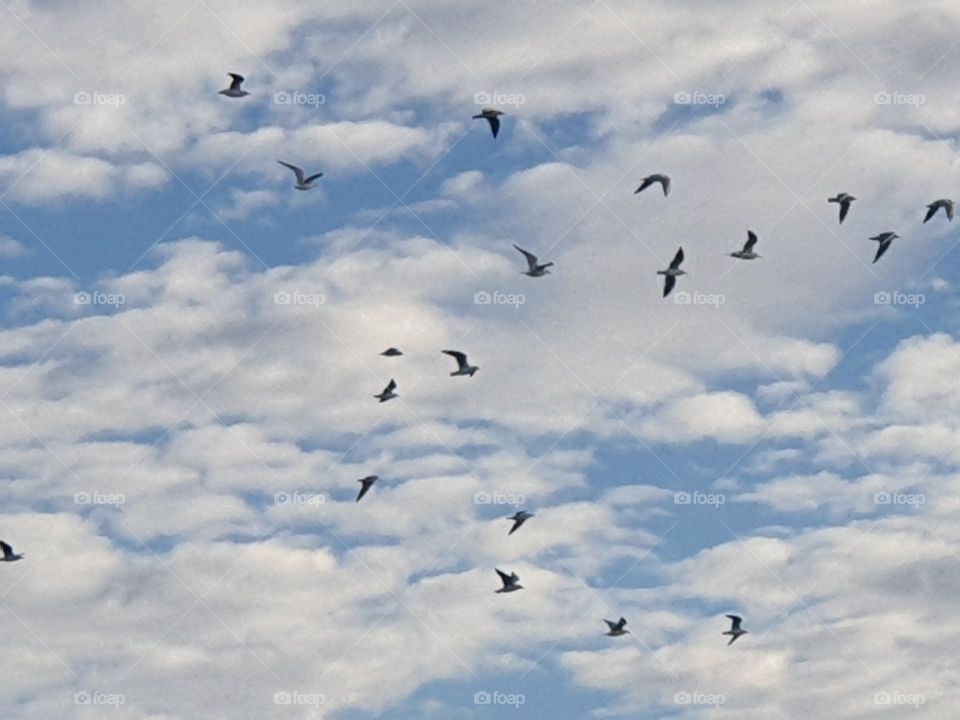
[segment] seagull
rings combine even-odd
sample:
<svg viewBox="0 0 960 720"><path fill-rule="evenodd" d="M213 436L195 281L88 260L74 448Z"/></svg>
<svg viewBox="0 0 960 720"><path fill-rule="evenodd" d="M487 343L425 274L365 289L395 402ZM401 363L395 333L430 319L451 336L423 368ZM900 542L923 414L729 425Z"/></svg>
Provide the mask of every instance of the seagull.
<svg viewBox="0 0 960 720"><path fill-rule="evenodd" d="M468 375L472 377L476 371L480 369L478 366L473 366L468 363L466 354L458 351L450 350L441 350L442 353L449 355L457 360L458 365L458 369L450 374L450 376L457 376Z"/></svg>
<svg viewBox="0 0 960 720"><path fill-rule="evenodd" d="M828 198L827 202L836 203L840 205L839 222L841 225L849 210L851 203L857 199L855 197L846 193L839 193L836 197Z"/></svg>
<svg viewBox="0 0 960 720"><path fill-rule="evenodd" d="M396 389L397 385L394 379L391 380L384 390L379 394L372 396L378 399L382 403L400 396L393 391Z"/></svg>
<svg viewBox="0 0 960 720"><path fill-rule="evenodd" d="M227 73L232 79L229 88L219 91L218 94L222 94L229 97L237 98L249 95L250 93L240 88L245 79L243 76L235 73Z"/></svg>
<svg viewBox="0 0 960 720"><path fill-rule="evenodd" d="M372 475L360 479L356 482L360 482L362 486L357 497L355 502L359 502L378 479L377 475Z"/></svg>
<svg viewBox="0 0 960 720"><path fill-rule="evenodd" d="M661 174L654 174L644 178L641 184L634 194L638 194L654 183L660 183L665 197L669 194L671 181L668 176Z"/></svg>
<svg viewBox="0 0 960 720"><path fill-rule="evenodd" d="M668 296L676 284L676 277L687 273L679 268L684 259L684 253L682 247L680 247L667 270L657 271L657 274L661 274L665 275L665 279L663 295L664 298Z"/></svg>
<svg viewBox="0 0 960 720"><path fill-rule="evenodd" d="M728 643L728 646L733 644L741 635L748 634L748 631L742 629L741 626L742 618L735 615L726 615L732 622L730 630L722 633L722 635L729 635L732 637Z"/></svg>
<svg viewBox="0 0 960 720"><path fill-rule="evenodd" d="M514 248L524 255L528 264L528 270L524 274L531 277L541 277L551 272L547 269L555 264L552 262L540 264L536 256L514 244Z"/></svg>
<svg viewBox="0 0 960 720"><path fill-rule="evenodd" d="M939 199L927 205L928 211L923 221L924 224L932 218L940 208L943 208L947 217L948 221L952 221L954 214L954 201L947 199Z"/></svg>
<svg viewBox="0 0 960 720"><path fill-rule="evenodd" d="M0 550L2 550L3 554L2 558L0 558L0 562L14 562L22 559L25 555L14 553L12 547L7 543L3 541L0 541Z"/></svg>
<svg viewBox="0 0 960 720"><path fill-rule="evenodd" d="M511 535L524 524L525 521L535 516L527 511L519 511L507 519L514 521L514 523L507 535Z"/></svg>
<svg viewBox="0 0 960 720"><path fill-rule="evenodd" d="M523 586L519 584L519 576L514 572L509 575L498 569L496 569L497 574L499 575L503 583L503 587L495 591L495 594L512 592L518 590L523 589Z"/></svg>
<svg viewBox="0 0 960 720"><path fill-rule="evenodd" d="M609 632L605 634L612 637L622 636L630 632L624 629L627 622L625 618L621 617L618 622L607 620L603 620L609 627Z"/></svg>
<svg viewBox="0 0 960 720"><path fill-rule="evenodd" d="M752 231L748 229L748 238L742 250L730 253L728 254L732 257L745 260L750 260L762 257L752 251L758 239L757 235Z"/></svg>
<svg viewBox="0 0 960 720"><path fill-rule="evenodd" d="M894 239L900 238L901 237L894 232L884 232L877 236L869 238L870 240L880 242L873 263L876 263L886 252Z"/></svg>
<svg viewBox="0 0 960 720"><path fill-rule="evenodd" d="M505 114L501 111L489 108L485 108L478 114L473 116L473 119L485 119L489 122L493 137L496 138L500 128L500 123L499 116Z"/></svg>
<svg viewBox="0 0 960 720"><path fill-rule="evenodd" d="M296 176L296 189L303 191L309 190L314 187L314 181L323 176L322 172L306 177L303 170L296 166L280 160L277 160L278 163L292 170Z"/></svg>
<svg viewBox="0 0 960 720"><path fill-rule="evenodd" d="M391 347L379 354L387 357L391 357L400 356L404 354L398 349L394 347Z"/></svg>

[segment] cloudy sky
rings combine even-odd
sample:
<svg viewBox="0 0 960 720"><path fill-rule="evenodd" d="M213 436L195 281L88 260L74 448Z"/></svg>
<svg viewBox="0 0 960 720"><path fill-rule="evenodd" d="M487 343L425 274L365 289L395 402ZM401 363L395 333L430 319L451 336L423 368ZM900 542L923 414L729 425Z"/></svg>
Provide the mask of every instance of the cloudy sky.
<svg viewBox="0 0 960 720"><path fill-rule="evenodd" d="M958 194L960 11L956 3L612 0L302 2L297 0L75 3L4 0L0 12L0 536L27 558L0 568L0 705L4 719L49 720L605 718L954 718L960 690L960 414L957 237L943 214L922 225L926 203ZM682 244L688 273L665 300L659 275ZM325 174L313 192L297 192L279 158ZM514 242L555 263L551 276L527 278ZM464 350L481 369L474 378L452 378L444 347ZM658 171L674 178L669 198L654 188L635 196L641 178ZM498 139L472 114L489 105L506 112ZM749 229L759 234L760 261L732 260ZM519 573L524 591L500 596L494 567ZM887 230L902 236L877 265L869 237ZM741 614L749 634L727 648L725 613ZM828 198L841 191L858 197L842 227ZM228 71L246 75L247 98L222 97ZM521 506L536 516L509 538L507 517ZM608 639L602 619L623 616L632 634ZM401 397L383 405L372 398L394 377ZM381 476L359 505L356 478Z"/></svg>

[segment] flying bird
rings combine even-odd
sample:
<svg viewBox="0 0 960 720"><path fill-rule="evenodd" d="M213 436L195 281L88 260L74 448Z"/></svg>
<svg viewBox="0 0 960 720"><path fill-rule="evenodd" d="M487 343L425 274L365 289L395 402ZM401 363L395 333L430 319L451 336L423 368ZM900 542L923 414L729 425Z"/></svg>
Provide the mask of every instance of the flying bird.
<svg viewBox="0 0 960 720"><path fill-rule="evenodd" d="M731 629L722 633L722 635L729 635L732 637L728 643L728 646L733 644L739 637L749 632L741 628L742 618L735 615L727 615L725 616L731 620Z"/></svg>
<svg viewBox="0 0 960 720"><path fill-rule="evenodd" d="M624 629L627 622L625 618L621 617L618 622L611 621L605 619L604 621L609 627L609 631L605 634L612 637L622 636L630 632Z"/></svg>
<svg viewBox="0 0 960 720"><path fill-rule="evenodd" d="M357 480L357 482L361 483L361 488L355 502L359 502L379 478L375 475L371 475Z"/></svg>
<svg viewBox="0 0 960 720"><path fill-rule="evenodd" d="M653 174L644 178L641 184L635 192L634 194L638 194L650 186L655 183L660 183L664 196L669 195L671 182L670 178L668 176L661 174Z"/></svg>
<svg viewBox="0 0 960 720"><path fill-rule="evenodd" d="M387 357L391 357L400 356L404 354L398 349L394 347L391 347L379 354Z"/></svg>
<svg viewBox="0 0 960 720"><path fill-rule="evenodd" d="M541 277L551 272L547 269L555 264L552 262L540 264L536 256L514 244L514 248L524 255L528 264L528 270L524 274L531 277Z"/></svg>
<svg viewBox="0 0 960 720"><path fill-rule="evenodd" d="M832 198L828 198L827 202L836 203L840 204L839 219L839 224L842 224L850 208L851 203L857 199L855 197L846 193L839 193L838 195Z"/></svg>
<svg viewBox="0 0 960 720"><path fill-rule="evenodd" d="M485 108L478 114L473 116L473 119L486 119L489 123L493 137L496 138L500 128L500 124L499 116L505 114L501 111L489 108Z"/></svg>
<svg viewBox="0 0 960 720"><path fill-rule="evenodd" d="M742 250L730 253L728 254L732 257L740 259L749 260L756 259L762 257L752 251L758 240L757 235L752 231L748 230L748 238Z"/></svg>
<svg viewBox="0 0 960 720"><path fill-rule="evenodd" d="M219 91L218 94L222 94L229 97L237 98L249 95L247 91L241 89L241 85L245 79L243 76L235 73L227 73L232 79L230 86L226 89Z"/></svg>
<svg viewBox="0 0 960 720"><path fill-rule="evenodd" d="M512 520L514 523L507 535L511 535L525 523L530 518L534 517L534 515L526 511L518 511L518 512L506 519Z"/></svg>
<svg viewBox="0 0 960 720"><path fill-rule="evenodd" d="M873 263L876 263L887 251L892 243L893 240L901 237L894 232L885 232L868 239L879 242L879 244Z"/></svg>
<svg viewBox="0 0 960 720"><path fill-rule="evenodd" d="M509 575L498 569L496 569L497 574L499 575L503 584L503 587L495 591L495 593L507 593L523 589L523 586L519 584L519 576L514 572Z"/></svg>
<svg viewBox="0 0 960 720"><path fill-rule="evenodd" d="M4 555L0 558L0 562L14 562L22 559L25 555L15 553L10 545L4 541L0 541L0 549Z"/></svg>
<svg viewBox="0 0 960 720"><path fill-rule="evenodd" d="M948 221L952 221L954 214L954 202L949 199L939 199L927 205L928 211L923 221L924 224L933 218L933 217L940 208L944 209Z"/></svg>
<svg viewBox="0 0 960 720"><path fill-rule="evenodd" d="M323 176L322 172L307 177L302 169L296 166L278 159L278 163L290 169L295 173L296 179L295 189L303 191L309 190L314 187L314 181Z"/></svg>
<svg viewBox="0 0 960 720"><path fill-rule="evenodd" d="M379 394L372 396L378 399L382 403L400 396L394 392L397 386L395 380L391 379L389 383L383 391Z"/></svg>
<svg viewBox="0 0 960 720"><path fill-rule="evenodd" d="M458 364L458 367L456 371L450 373L450 376L457 376L468 375L472 377L476 371L480 370L479 366L473 366L469 364L466 354L458 351L450 350L442 350L441 352L455 358Z"/></svg>
<svg viewBox="0 0 960 720"><path fill-rule="evenodd" d="M657 274L661 274L665 275L665 279L663 295L664 298L668 296L676 284L676 277L687 273L679 268L684 259L684 253L682 247L680 247L667 270L657 271Z"/></svg>

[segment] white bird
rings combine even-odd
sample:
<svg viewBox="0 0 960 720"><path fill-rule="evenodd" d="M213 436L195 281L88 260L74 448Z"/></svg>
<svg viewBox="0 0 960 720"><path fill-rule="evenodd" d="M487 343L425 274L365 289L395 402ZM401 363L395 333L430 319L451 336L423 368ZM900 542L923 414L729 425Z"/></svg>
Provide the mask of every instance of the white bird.
<svg viewBox="0 0 960 720"><path fill-rule="evenodd" d="M355 502L359 502L379 478L375 475L371 475L360 479L357 482L361 483L361 488Z"/></svg>
<svg viewBox="0 0 960 720"><path fill-rule="evenodd" d="M442 350L441 352L455 358L458 364L458 369L455 371L450 373L450 376L459 376L468 375L472 377L476 371L480 370L479 366L473 366L469 364L466 354L458 351L450 350Z"/></svg>
<svg viewBox="0 0 960 720"><path fill-rule="evenodd" d="M927 205L928 211L923 221L924 224L933 218L933 217L940 208L943 208L947 217L948 221L952 221L954 214L954 202L949 199L939 199Z"/></svg>
<svg viewBox="0 0 960 720"><path fill-rule="evenodd" d="M524 274L531 277L541 277L551 272L547 269L555 264L552 262L540 264L536 256L514 244L514 248L524 255L528 264L528 270Z"/></svg>
<svg viewBox="0 0 960 720"><path fill-rule="evenodd" d="M391 379L391 380L384 390L379 394L372 396L378 398L381 403L399 397L399 395L394 392L397 386L395 380Z"/></svg>
<svg viewBox="0 0 960 720"><path fill-rule="evenodd" d="M525 521L535 516L527 511L519 511L507 519L514 521L514 523L507 535L511 535L524 524Z"/></svg>
<svg viewBox="0 0 960 720"><path fill-rule="evenodd" d="M314 186L314 181L323 176L322 172L307 177L302 169L296 166L278 159L278 163L290 169L295 173L296 179L296 183L295 188L302 191L311 190Z"/></svg>
<svg viewBox="0 0 960 720"><path fill-rule="evenodd" d="M494 140L497 137L500 127L499 115L500 116L505 114L501 111L489 108L485 108L478 114L473 116L473 119L486 119L490 126Z"/></svg>
<svg viewBox="0 0 960 720"><path fill-rule="evenodd" d="M222 94L229 97L237 98L249 95L247 91L241 89L241 85L245 79L243 76L235 73L227 73L232 79L230 86L226 89L219 91L218 94Z"/></svg>
<svg viewBox="0 0 960 720"><path fill-rule="evenodd" d="M655 183L660 183L664 196L668 195L670 191L671 180L668 176L661 174L653 174L644 178L641 184L635 192L634 194L638 194L650 186Z"/></svg>
<svg viewBox="0 0 960 720"><path fill-rule="evenodd" d="M507 593L523 589L523 586L519 584L519 576L514 572L509 575L498 569L496 569L497 574L499 575L503 583L503 587L495 591L495 593Z"/></svg>
<svg viewBox="0 0 960 720"><path fill-rule="evenodd" d="M668 296L674 287L678 276L686 274L687 273L679 268L684 259L684 253L682 247L680 247L667 270L657 271L657 274L661 274L665 275L665 279L663 295L664 298Z"/></svg>
<svg viewBox="0 0 960 720"><path fill-rule="evenodd" d="M605 634L612 637L622 636L630 632L624 629L627 622L625 618L621 617L618 622L611 621L605 619L604 621L609 627L609 631Z"/></svg>
<svg viewBox="0 0 960 720"><path fill-rule="evenodd" d="M894 232L888 232L880 233L880 235L869 238L870 240L879 242L879 244L873 263L875 263L886 253L894 239L900 238L901 237Z"/></svg>
<svg viewBox="0 0 960 720"><path fill-rule="evenodd" d="M739 637L749 632L741 628L742 618L735 615L727 615L725 616L731 620L731 629L722 633L722 635L729 635L732 637L728 643L728 646L733 644Z"/></svg>
<svg viewBox="0 0 960 720"><path fill-rule="evenodd" d="M742 250L730 253L728 254L731 256L739 259L750 260L759 258L761 257L752 250L758 240L757 235L752 231L748 230L748 238Z"/></svg>
<svg viewBox="0 0 960 720"><path fill-rule="evenodd" d="M12 547L7 543L3 541L0 541L0 549L4 555L0 558L0 562L14 562L22 559L25 555L14 553Z"/></svg>
<svg viewBox="0 0 960 720"><path fill-rule="evenodd" d="M839 193L838 195L832 198L828 198L827 202L833 203L837 203L840 205L839 218L839 224L842 224L850 208L851 203L857 199L855 197L846 193Z"/></svg>

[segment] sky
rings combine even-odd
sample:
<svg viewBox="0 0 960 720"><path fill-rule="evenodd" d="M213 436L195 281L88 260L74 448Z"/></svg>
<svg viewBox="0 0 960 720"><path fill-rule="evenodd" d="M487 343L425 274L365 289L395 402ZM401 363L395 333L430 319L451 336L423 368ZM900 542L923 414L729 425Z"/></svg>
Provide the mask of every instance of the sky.
<svg viewBox="0 0 960 720"><path fill-rule="evenodd" d="M305 2L298 0L75 3L7 0L0 7L0 537L26 557L0 567L0 709L11 720L232 720L576 718L953 718L960 693L960 522L960 361L957 236L944 213L923 224L927 203L952 196L960 175L956 73L960 64L960 10L955 3L607 0ZM687 273L664 299L661 271L682 245ZM547 277L529 278L514 243L555 264ZM280 159L325 175L302 193ZM633 191L653 172L672 177L671 193ZM460 378L444 349L465 351L479 372ZM475 114L487 106L505 112L497 139ZM519 574L524 590L501 595L495 568ZM828 198L843 191L857 197L843 225ZM223 97L229 71L245 75L246 98ZM759 236L757 261L734 260L750 229ZM900 235L877 264L872 237L888 230ZM727 646L728 613L742 616L747 635ZM609 638L603 620L623 617L631 634ZM521 508L535 515L511 536L509 516ZM373 397L393 378L400 398L380 404ZM357 478L380 476L359 504Z"/></svg>

